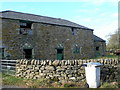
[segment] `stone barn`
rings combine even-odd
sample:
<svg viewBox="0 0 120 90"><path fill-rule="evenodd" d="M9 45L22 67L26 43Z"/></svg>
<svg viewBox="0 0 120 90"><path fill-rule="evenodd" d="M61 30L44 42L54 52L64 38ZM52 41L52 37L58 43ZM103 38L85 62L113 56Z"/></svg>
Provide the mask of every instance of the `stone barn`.
<svg viewBox="0 0 120 90"><path fill-rule="evenodd" d="M0 18L1 22L0 27L0 44L1 42L0 48L0 52L2 59L24 59L22 58L31 59L40 59L47 60L45 59L51 60L55 60L55 59L59 60L68 59L81 59L90 58L101 55L105 55L105 41L98 37L93 34L93 29L88 28L86 27L67 20L58 18L54 18L45 16L36 15L32 14L24 13L13 11L3 11L1 12L0 13Z"/></svg>

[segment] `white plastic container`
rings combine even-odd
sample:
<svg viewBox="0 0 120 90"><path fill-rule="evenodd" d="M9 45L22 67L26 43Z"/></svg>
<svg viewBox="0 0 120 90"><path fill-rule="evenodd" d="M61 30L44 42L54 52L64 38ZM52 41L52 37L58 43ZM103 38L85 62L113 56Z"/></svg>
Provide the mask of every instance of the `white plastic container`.
<svg viewBox="0 0 120 90"><path fill-rule="evenodd" d="M86 66L85 69L86 79L87 83L89 86L89 88L96 88L100 86L100 66L103 65L97 62L89 62L91 63L86 63L85 66Z"/></svg>

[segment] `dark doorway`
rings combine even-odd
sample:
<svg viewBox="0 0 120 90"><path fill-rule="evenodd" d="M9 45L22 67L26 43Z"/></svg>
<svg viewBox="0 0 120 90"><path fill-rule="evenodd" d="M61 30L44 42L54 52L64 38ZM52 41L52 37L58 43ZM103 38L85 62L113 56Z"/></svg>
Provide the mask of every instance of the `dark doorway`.
<svg viewBox="0 0 120 90"><path fill-rule="evenodd" d="M96 47L96 51L99 51L99 47Z"/></svg>
<svg viewBox="0 0 120 90"><path fill-rule="evenodd" d="M27 59L31 59L32 57L32 49L23 49L24 53L24 57Z"/></svg>
<svg viewBox="0 0 120 90"><path fill-rule="evenodd" d="M100 56L100 54L99 47L96 47L96 57Z"/></svg>
<svg viewBox="0 0 120 90"><path fill-rule="evenodd" d="M57 49L57 60L63 60L64 58L63 49Z"/></svg>

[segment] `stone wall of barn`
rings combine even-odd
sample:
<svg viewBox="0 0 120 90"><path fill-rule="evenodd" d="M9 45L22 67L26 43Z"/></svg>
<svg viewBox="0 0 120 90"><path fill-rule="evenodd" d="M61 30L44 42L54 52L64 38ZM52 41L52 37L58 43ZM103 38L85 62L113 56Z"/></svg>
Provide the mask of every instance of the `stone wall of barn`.
<svg viewBox="0 0 120 90"><path fill-rule="evenodd" d="M56 48L60 45L62 45L64 49L64 59L82 59L94 57L94 48L93 35L93 31L89 30L84 30L75 28L75 35L72 34L72 28L70 27L54 25L38 23L33 23L31 28L33 32L33 34L31 35L25 35L19 34L20 27L20 23L19 20L6 19L2 19L2 36L1 40L4 47L5 45L5 52L10 55L9 59L23 59L24 57L23 46L27 45L31 47L32 47L32 52L33 56L32 58L36 59L40 59L44 60L47 59L56 60L57 55L57 51ZM73 47L76 43L80 48L80 53L75 54L74 52L73 54Z"/></svg>
<svg viewBox="0 0 120 90"><path fill-rule="evenodd" d="M17 30L15 30L19 28L19 21L17 20L6 19L2 19L2 29L1 27L2 31L1 29L2 33L2 40L1 40L3 45L5 49L5 51L3 52L8 53L10 54L12 59L17 59L19 54L20 55L21 55L20 46L19 41L20 43L20 35L17 34Z"/></svg>
<svg viewBox="0 0 120 90"><path fill-rule="evenodd" d="M107 81L117 81L118 79L118 68L117 66L119 62L118 63L118 59L99 59L95 60L91 59L92 60L61 60L63 61L57 60L17 60L16 69L16 76L19 77L30 79L38 79L45 78L53 80L62 81L62 80L71 81L71 80L74 81L78 81L78 82L82 80L85 80L85 69L82 65L83 63L94 62L99 62L104 65L101 66L101 80L102 82Z"/></svg>
<svg viewBox="0 0 120 90"><path fill-rule="evenodd" d="M95 41L94 43L95 51L95 55L98 56L105 56L106 54L106 43L105 42ZM99 47L99 50L97 52L96 47Z"/></svg>
<svg viewBox="0 0 120 90"><path fill-rule="evenodd" d="M1 42L2 40L2 45L3 45L5 49L4 52L7 56L8 55L10 56L6 59L20 59L24 58L23 45L24 47L27 43L29 47L30 46L34 46L34 35L25 35L19 34L20 26L20 24L19 20L7 19L2 19L2 28L0 28L2 32L2 38Z"/></svg>
<svg viewBox="0 0 120 90"><path fill-rule="evenodd" d="M43 24L39 23L35 23L33 24L34 32L35 32L34 35L36 36L35 39L36 46L34 47L35 49L35 56L38 60L39 58L42 59L50 59L55 60L57 56L57 52L56 48L61 44L64 49L64 59L72 59L89 58L94 57L94 47L93 36L93 32L89 30L75 29L76 31L76 35L72 35L72 28L70 27L59 26L53 25ZM75 54L74 52L73 54L73 46L76 44L81 48L80 53Z"/></svg>

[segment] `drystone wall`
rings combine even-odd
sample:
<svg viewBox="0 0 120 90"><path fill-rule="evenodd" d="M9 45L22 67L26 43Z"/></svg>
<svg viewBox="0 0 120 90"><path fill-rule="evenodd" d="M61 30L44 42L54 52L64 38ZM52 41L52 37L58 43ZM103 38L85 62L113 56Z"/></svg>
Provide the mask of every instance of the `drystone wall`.
<svg viewBox="0 0 120 90"><path fill-rule="evenodd" d="M60 60L62 61L58 60L27 60L23 59L21 60L17 60L16 69L16 76L19 77L30 79L38 79L45 78L53 80L61 81L64 80L68 81L72 80L73 81L78 81L76 82L83 80L85 80L85 70L83 66L82 67L83 63L94 62L99 62L103 64L103 66L101 66L101 80L105 81L110 79L111 80L117 80L117 75L118 75L117 71L118 59L102 59L92 60L94 59L88 60Z"/></svg>

